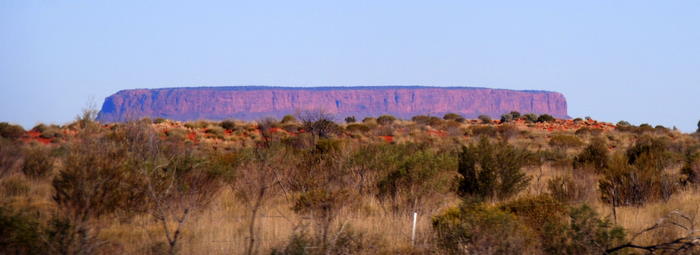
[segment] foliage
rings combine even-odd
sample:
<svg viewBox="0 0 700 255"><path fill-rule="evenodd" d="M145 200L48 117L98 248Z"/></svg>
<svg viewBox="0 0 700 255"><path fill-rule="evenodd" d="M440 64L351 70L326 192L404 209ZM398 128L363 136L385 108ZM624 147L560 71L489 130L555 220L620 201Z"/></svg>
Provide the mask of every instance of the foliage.
<svg viewBox="0 0 700 255"><path fill-rule="evenodd" d="M525 254L529 252L533 252L535 239L525 225L519 222L516 217L512 214L496 208L477 203L466 202L457 208L452 208L441 214L434 217L432 222L439 248L447 254Z"/></svg>
<svg viewBox="0 0 700 255"><path fill-rule="evenodd" d="M575 148L583 145L584 143L582 140L575 136L569 135L559 134L551 137L549 143L551 146L563 149L571 148Z"/></svg>
<svg viewBox="0 0 700 255"><path fill-rule="evenodd" d="M502 115L501 116L500 121L501 123L505 123L510 122L514 120L514 118L512 114L504 114Z"/></svg>
<svg viewBox="0 0 700 255"><path fill-rule="evenodd" d="M405 154L398 157L394 163L396 167L392 169L378 181L378 197L390 200L396 212L400 208L405 208L411 211L415 210L428 196L439 194L443 194L451 189L453 177L451 169L454 169L453 157L446 153L437 153L433 151L425 149L421 149L409 144L410 145L399 145Z"/></svg>
<svg viewBox="0 0 700 255"><path fill-rule="evenodd" d="M515 195L527 187L531 178L526 175L521 169L527 162L529 155L527 151L516 148L504 142L498 143L490 143L487 138L482 138L478 143L463 147L462 151L459 155L458 173L462 175L462 179L459 184L458 193L464 196L472 196L483 199L505 199Z"/></svg>
<svg viewBox="0 0 700 255"><path fill-rule="evenodd" d="M353 123L346 126L346 130L350 132L354 132L365 133L370 131L370 129L367 125L360 123Z"/></svg>
<svg viewBox="0 0 700 255"><path fill-rule="evenodd" d="M573 165L574 169L579 169L587 167L591 167L597 171L601 171L607 167L609 158L608 153L609 155L607 144L605 140L599 137L597 137L579 154L574 158Z"/></svg>
<svg viewBox="0 0 700 255"><path fill-rule="evenodd" d="M540 117L536 114L532 113L530 113L523 115L523 116L527 122L532 123L537 122L537 121L539 118Z"/></svg>
<svg viewBox="0 0 700 255"><path fill-rule="evenodd" d="M377 118L377 123L381 125L389 125L393 123L397 120L396 119L394 116L390 115L382 115Z"/></svg>
<svg viewBox="0 0 700 255"><path fill-rule="evenodd" d="M487 124L491 124L492 120L490 116L486 115L480 115L479 114L478 119L482 121L482 123Z"/></svg>
<svg viewBox="0 0 700 255"><path fill-rule="evenodd" d="M50 175L53 168L54 161L53 156L52 158L48 149L38 146L34 146L25 150L23 155L25 155L23 165L21 171L27 176L33 178L42 178Z"/></svg>
<svg viewBox="0 0 700 255"><path fill-rule="evenodd" d="M232 120L225 120L220 123L221 128L225 129L226 130L232 131L236 130L236 125L234 121Z"/></svg>
<svg viewBox="0 0 700 255"><path fill-rule="evenodd" d="M31 212L23 211L16 211L4 205L0 205L0 253L5 254L40 254L48 252L43 240L43 230L39 220L31 215Z"/></svg>
<svg viewBox="0 0 700 255"><path fill-rule="evenodd" d="M521 113L517 111L511 111L509 114L514 118L512 119L517 119L521 117Z"/></svg>
<svg viewBox="0 0 700 255"><path fill-rule="evenodd" d="M293 123L297 122L297 118L292 115L286 115L282 117L281 123L286 124Z"/></svg>
<svg viewBox="0 0 700 255"><path fill-rule="evenodd" d="M465 119L462 116L456 113L446 113L443 117L444 120L452 120Z"/></svg>
<svg viewBox="0 0 700 255"><path fill-rule="evenodd" d="M548 114L543 114L538 117L536 122L552 122L556 119L554 117Z"/></svg>
<svg viewBox="0 0 700 255"><path fill-rule="evenodd" d="M594 210L584 204L583 206L571 208L568 214L567 220L563 223L550 222L543 225L542 239L543 251L549 254L608 254L606 250L621 244L625 241L625 233L622 228L614 225L606 219L601 219Z"/></svg>
<svg viewBox="0 0 700 255"><path fill-rule="evenodd" d="M355 116L349 116L345 118L345 122L349 124L351 123L355 123L356 121L356 120Z"/></svg>
<svg viewBox="0 0 700 255"><path fill-rule="evenodd" d="M6 122L0 122L0 137L6 138L11 140L15 140L19 138L23 135L25 131L22 127L18 125L14 125Z"/></svg>

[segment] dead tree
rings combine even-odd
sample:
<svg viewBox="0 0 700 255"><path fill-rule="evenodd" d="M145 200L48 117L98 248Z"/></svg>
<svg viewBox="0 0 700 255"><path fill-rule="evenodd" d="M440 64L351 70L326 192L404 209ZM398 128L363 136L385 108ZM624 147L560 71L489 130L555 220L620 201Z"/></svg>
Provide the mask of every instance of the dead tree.
<svg viewBox="0 0 700 255"><path fill-rule="evenodd" d="M697 229L695 223L695 215L691 216L688 216L678 211L673 211L666 216L660 219L653 225L633 235L629 242L616 247L610 248L605 251L604 254L611 254L617 251L628 248L631 249L643 250L650 253L654 253L658 251L673 254L685 254L690 252L695 248L700 247L700 229ZM682 231L682 235L664 242L648 245L636 244L634 243L637 238L644 234L659 230L665 228L670 228Z"/></svg>

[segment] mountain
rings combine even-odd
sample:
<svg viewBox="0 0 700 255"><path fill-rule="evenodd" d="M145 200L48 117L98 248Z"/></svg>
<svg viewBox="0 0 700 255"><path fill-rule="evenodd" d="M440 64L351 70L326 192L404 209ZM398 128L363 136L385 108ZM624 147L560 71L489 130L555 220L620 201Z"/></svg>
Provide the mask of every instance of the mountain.
<svg viewBox="0 0 700 255"><path fill-rule="evenodd" d="M365 117L389 114L402 118L409 118L416 115L427 115L440 116L449 112L457 113L471 119L483 114L496 118L502 114L512 111L527 113L548 114L561 118L567 118L567 104L563 94L555 92L528 90L515 90L463 87L392 86L362 87L276 87L254 86L236 86L232 87L196 87L122 90L106 98L97 119L103 122L118 122L146 117L179 120L191 120L204 119L211 120L234 119L253 120L269 117L280 118L285 115L307 110L321 110L334 115L339 120L347 116Z"/></svg>

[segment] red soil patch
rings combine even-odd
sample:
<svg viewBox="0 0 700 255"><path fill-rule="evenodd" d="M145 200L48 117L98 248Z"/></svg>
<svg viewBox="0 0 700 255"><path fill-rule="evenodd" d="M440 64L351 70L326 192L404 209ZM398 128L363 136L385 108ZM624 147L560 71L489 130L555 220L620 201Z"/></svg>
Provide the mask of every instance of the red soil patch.
<svg viewBox="0 0 700 255"><path fill-rule="evenodd" d="M393 142L394 139L393 136L378 136L381 138L386 142Z"/></svg>
<svg viewBox="0 0 700 255"><path fill-rule="evenodd" d="M189 134L188 132L187 138L193 142L196 142L197 135L196 132L190 132Z"/></svg>

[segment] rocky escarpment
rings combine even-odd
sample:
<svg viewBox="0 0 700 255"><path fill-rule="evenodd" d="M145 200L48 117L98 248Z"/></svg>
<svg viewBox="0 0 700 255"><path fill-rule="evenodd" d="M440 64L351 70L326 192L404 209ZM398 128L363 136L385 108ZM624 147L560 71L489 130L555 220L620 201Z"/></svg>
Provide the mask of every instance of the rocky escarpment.
<svg viewBox="0 0 700 255"><path fill-rule="evenodd" d="M144 117L183 120L206 119L210 120L235 119L252 120L268 117L280 118L285 115L307 110L321 110L334 115L339 119L349 116L363 117L389 114L403 118L409 118L416 115L429 115L440 116L451 111L472 118L483 114L498 118L501 114L515 110L524 113L550 114L560 118L567 118L567 104L563 95L557 92L539 91L522 91L498 89L459 87L388 86L374 87L317 87L309 88L240 86L238 87L202 87L123 90L106 98L98 117L102 122L113 122L139 119Z"/></svg>

